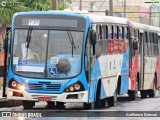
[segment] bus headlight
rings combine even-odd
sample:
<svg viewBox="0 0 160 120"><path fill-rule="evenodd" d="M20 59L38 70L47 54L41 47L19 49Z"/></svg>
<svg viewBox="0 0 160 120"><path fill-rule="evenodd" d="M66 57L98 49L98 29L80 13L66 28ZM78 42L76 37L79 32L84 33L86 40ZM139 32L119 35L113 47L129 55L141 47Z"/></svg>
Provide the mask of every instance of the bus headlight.
<svg viewBox="0 0 160 120"><path fill-rule="evenodd" d="M78 83L74 85L75 90L80 90L81 86L80 88L80 83L79 85Z"/></svg>
<svg viewBox="0 0 160 120"><path fill-rule="evenodd" d="M65 92L73 92L84 91L85 90L84 87L80 81L77 82L77 83L67 87L64 91Z"/></svg>
<svg viewBox="0 0 160 120"><path fill-rule="evenodd" d="M72 86L68 89L72 92L74 91L74 87Z"/></svg>
<svg viewBox="0 0 160 120"><path fill-rule="evenodd" d="M14 89L17 85L17 82L16 81L12 81L11 84L11 85Z"/></svg>
<svg viewBox="0 0 160 120"><path fill-rule="evenodd" d="M24 85L13 79L12 79L9 84L9 87L13 89L24 90L26 89Z"/></svg>
<svg viewBox="0 0 160 120"><path fill-rule="evenodd" d="M25 86L20 84L18 84L17 87L18 89L23 91L24 89L25 91Z"/></svg>

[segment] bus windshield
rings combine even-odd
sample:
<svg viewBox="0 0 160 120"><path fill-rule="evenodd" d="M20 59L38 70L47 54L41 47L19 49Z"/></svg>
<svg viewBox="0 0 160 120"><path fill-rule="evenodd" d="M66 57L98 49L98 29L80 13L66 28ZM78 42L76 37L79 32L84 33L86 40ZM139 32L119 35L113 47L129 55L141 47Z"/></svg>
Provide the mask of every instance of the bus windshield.
<svg viewBox="0 0 160 120"><path fill-rule="evenodd" d="M32 30L25 28L27 29L15 29L14 36L13 56L12 64L12 68L13 72L19 75L27 77L49 78L67 78L75 76L79 74L81 69L81 61L83 38L83 34L85 34L81 31L75 31L69 30L69 34L67 30L39 30L32 28Z"/></svg>

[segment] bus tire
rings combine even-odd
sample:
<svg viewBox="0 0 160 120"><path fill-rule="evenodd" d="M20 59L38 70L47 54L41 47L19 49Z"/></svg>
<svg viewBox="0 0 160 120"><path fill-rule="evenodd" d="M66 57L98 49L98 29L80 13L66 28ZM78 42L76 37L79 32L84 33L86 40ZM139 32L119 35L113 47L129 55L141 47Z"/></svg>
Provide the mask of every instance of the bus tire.
<svg viewBox="0 0 160 120"><path fill-rule="evenodd" d="M153 89L152 90L148 90L148 96L151 98L155 97L156 91L156 75L154 78Z"/></svg>
<svg viewBox="0 0 160 120"><path fill-rule="evenodd" d="M99 80L96 94L96 98L95 105L94 103L95 108L104 108L106 104L106 99L100 99L101 88L101 84Z"/></svg>
<svg viewBox="0 0 160 120"><path fill-rule="evenodd" d="M147 98L147 91L145 90L141 90L140 93L141 95L141 99L143 99Z"/></svg>
<svg viewBox="0 0 160 120"><path fill-rule="evenodd" d="M131 91L133 90L129 90L128 92L129 98L129 100L134 101L132 100L136 100L139 89L138 85L139 86L138 82L139 84L138 79L139 81L138 76L136 82L135 88L136 86L135 90Z"/></svg>
<svg viewBox="0 0 160 120"><path fill-rule="evenodd" d="M64 102L56 102L56 108L59 109L65 109Z"/></svg>
<svg viewBox="0 0 160 120"><path fill-rule="evenodd" d="M35 102L33 101L29 101L23 100L22 103L24 109L32 109L33 107L34 105L35 107Z"/></svg>
<svg viewBox="0 0 160 120"><path fill-rule="evenodd" d="M107 98L107 102L109 107L116 106L117 98L117 93L116 95L111 97Z"/></svg>
<svg viewBox="0 0 160 120"><path fill-rule="evenodd" d="M87 110L94 109L94 102L92 103L84 103L83 106L84 110Z"/></svg>

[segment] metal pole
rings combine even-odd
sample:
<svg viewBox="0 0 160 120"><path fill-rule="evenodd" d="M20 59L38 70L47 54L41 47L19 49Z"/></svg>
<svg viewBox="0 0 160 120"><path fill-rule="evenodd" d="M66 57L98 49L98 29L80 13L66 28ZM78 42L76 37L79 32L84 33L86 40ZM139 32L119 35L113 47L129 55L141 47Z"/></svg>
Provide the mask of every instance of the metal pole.
<svg viewBox="0 0 160 120"><path fill-rule="evenodd" d="M113 16L113 0L109 0L109 10L110 16Z"/></svg>
<svg viewBox="0 0 160 120"><path fill-rule="evenodd" d="M124 0L124 17L126 17L126 0Z"/></svg>
<svg viewBox="0 0 160 120"><path fill-rule="evenodd" d="M82 10L82 0L80 0L80 1L79 5L80 3L79 10Z"/></svg>
<svg viewBox="0 0 160 120"><path fill-rule="evenodd" d="M151 14L152 10L152 6L150 6L149 19L149 25L151 25L151 16L152 12Z"/></svg>

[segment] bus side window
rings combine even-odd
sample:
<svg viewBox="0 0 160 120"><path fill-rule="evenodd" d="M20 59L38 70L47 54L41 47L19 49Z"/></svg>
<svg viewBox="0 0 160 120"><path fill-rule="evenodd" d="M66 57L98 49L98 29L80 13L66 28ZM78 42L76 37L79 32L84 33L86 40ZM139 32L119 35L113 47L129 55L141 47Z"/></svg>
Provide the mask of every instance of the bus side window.
<svg viewBox="0 0 160 120"><path fill-rule="evenodd" d="M136 29L132 28L132 35L130 36L135 37L135 30Z"/></svg>
<svg viewBox="0 0 160 120"><path fill-rule="evenodd" d="M102 39L106 39L106 26L102 26Z"/></svg>
<svg viewBox="0 0 160 120"><path fill-rule="evenodd" d="M105 26L106 30L106 39L108 39L108 26Z"/></svg>
<svg viewBox="0 0 160 120"><path fill-rule="evenodd" d="M156 41L156 33L152 33L152 52L153 54L151 55L156 56L156 51L157 53L156 46L157 48Z"/></svg>
<svg viewBox="0 0 160 120"><path fill-rule="evenodd" d="M113 26L109 25L108 26L108 47L107 45L108 51L107 49L108 53L109 54L113 54Z"/></svg>
<svg viewBox="0 0 160 120"><path fill-rule="evenodd" d="M149 55L148 50L148 32L145 32L145 45L144 43L145 47L145 51L144 49L145 53L144 51L146 57L147 56Z"/></svg>
<svg viewBox="0 0 160 120"><path fill-rule="evenodd" d="M137 46L138 44L137 49L138 51L139 49L139 30L137 29L135 29L135 38L137 42Z"/></svg>
<svg viewBox="0 0 160 120"><path fill-rule="evenodd" d="M157 37L158 47L158 55L160 58L160 37L157 33Z"/></svg>
<svg viewBox="0 0 160 120"><path fill-rule="evenodd" d="M85 48L85 58L84 56L85 62L85 71L87 72L89 69L89 54L90 48L88 36L86 41Z"/></svg>
<svg viewBox="0 0 160 120"><path fill-rule="evenodd" d="M99 35L101 36L99 36L101 40L102 38L102 26L100 24L99 29Z"/></svg>
<svg viewBox="0 0 160 120"><path fill-rule="evenodd" d="M101 25L97 25L96 28L97 36L97 40L102 39L102 29Z"/></svg>
<svg viewBox="0 0 160 120"><path fill-rule="evenodd" d="M153 44L154 40L153 42L154 38L154 33L150 33L151 37L150 35L150 39L151 43L150 41L151 45L150 43L151 49L151 56L154 56L154 50L153 52L154 47L153 49Z"/></svg>
<svg viewBox="0 0 160 120"><path fill-rule="evenodd" d="M102 40L99 39L97 42L96 49L96 58L100 57L102 55L103 51L103 45L102 47L103 43L102 45Z"/></svg>
<svg viewBox="0 0 160 120"><path fill-rule="evenodd" d="M118 28L115 24L114 29L114 37L113 41L114 49L114 54L118 54L119 52L118 43L119 45L118 41L119 43L117 36L118 38L117 34L118 36L117 30L118 32L117 28Z"/></svg>
<svg viewBox="0 0 160 120"><path fill-rule="evenodd" d="M155 52L157 57L158 55L159 57L159 51L160 53L159 49L160 51L160 41L158 41L158 37L159 38L157 33L156 32L155 37L156 48L156 52ZM159 45L159 46L158 47L158 45Z"/></svg>
<svg viewBox="0 0 160 120"><path fill-rule="evenodd" d="M152 34L150 33L148 33L148 36L149 40L148 38L149 45L148 43L149 52L149 56L152 56L152 39L151 38Z"/></svg>
<svg viewBox="0 0 160 120"><path fill-rule="evenodd" d="M124 43L123 48L124 53L126 53L128 46L129 42L128 41L128 29L126 25L124 28L124 41L123 45Z"/></svg>
<svg viewBox="0 0 160 120"><path fill-rule="evenodd" d="M124 30L122 26L119 26L118 28L118 32L119 36L118 34L119 38L118 37L119 41L119 53L122 54L123 52L123 42L122 38L123 40L122 34L123 32L121 31L125 31Z"/></svg>
<svg viewBox="0 0 160 120"><path fill-rule="evenodd" d="M96 58L98 58L102 53L102 41L101 43L102 39L102 29L101 25L98 25L97 28L96 32L97 30L97 38L96 51Z"/></svg>

